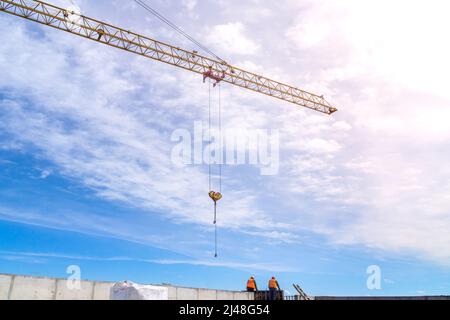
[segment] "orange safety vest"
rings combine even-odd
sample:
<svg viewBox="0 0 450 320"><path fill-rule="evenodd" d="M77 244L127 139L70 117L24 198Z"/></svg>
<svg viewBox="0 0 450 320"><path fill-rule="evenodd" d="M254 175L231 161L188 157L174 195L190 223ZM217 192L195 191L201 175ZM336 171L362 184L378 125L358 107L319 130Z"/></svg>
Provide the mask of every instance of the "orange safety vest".
<svg viewBox="0 0 450 320"><path fill-rule="evenodd" d="M270 281L269 279L269 288L272 289L278 289L277 281L275 279L271 279Z"/></svg>
<svg viewBox="0 0 450 320"><path fill-rule="evenodd" d="M247 288L252 289L256 289L255 280L253 279L249 279L247 283Z"/></svg>

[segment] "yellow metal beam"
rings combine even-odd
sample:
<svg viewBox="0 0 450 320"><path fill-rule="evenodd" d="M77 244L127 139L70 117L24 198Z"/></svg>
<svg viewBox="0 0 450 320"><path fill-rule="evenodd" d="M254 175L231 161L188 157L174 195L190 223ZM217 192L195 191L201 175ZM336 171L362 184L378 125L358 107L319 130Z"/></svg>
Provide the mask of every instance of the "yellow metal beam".
<svg viewBox="0 0 450 320"><path fill-rule="evenodd" d="M158 41L118 27L93 19L41 1L31 0L0 0L0 11L4 12L80 36L98 42L175 66L201 74L211 69L215 72L225 75L224 81L234 85L286 101L330 115L338 110L328 103L323 97L255 74L230 65L223 61L219 61L200 55L196 52L187 51L175 46Z"/></svg>

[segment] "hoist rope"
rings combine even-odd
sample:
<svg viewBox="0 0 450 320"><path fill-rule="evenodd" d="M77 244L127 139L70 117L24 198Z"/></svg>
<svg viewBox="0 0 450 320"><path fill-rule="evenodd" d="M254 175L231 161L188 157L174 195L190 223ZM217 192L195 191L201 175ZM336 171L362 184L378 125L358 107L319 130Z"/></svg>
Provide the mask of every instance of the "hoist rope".
<svg viewBox="0 0 450 320"><path fill-rule="evenodd" d="M221 157L220 155L219 170L219 192L222 193L222 166L224 154L223 149L223 145L222 128L222 124L221 105L221 85L220 83L218 84L219 88L219 112L218 110L219 118L219 131L220 147Z"/></svg>
<svg viewBox="0 0 450 320"><path fill-rule="evenodd" d="M141 0L134 0L136 3L156 17L164 23L193 43L201 49L223 63L227 63L225 61L218 56L211 50L184 31L161 14L157 11L148 5L145 1Z"/></svg>
<svg viewBox="0 0 450 320"><path fill-rule="evenodd" d="M211 79L208 79L208 94L209 98L208 111L208 141L210 147L211 145ZM208 157L208 161L209 181L209 191L212 191L211 174L211 151L209 148Z"/></svg>
<svg viewBox="0 0 450 320"><path fill-rule="evenodd" d="M214 226L214 258L217 258L218 254L217 253L217 223L215 223Z"/></svg>

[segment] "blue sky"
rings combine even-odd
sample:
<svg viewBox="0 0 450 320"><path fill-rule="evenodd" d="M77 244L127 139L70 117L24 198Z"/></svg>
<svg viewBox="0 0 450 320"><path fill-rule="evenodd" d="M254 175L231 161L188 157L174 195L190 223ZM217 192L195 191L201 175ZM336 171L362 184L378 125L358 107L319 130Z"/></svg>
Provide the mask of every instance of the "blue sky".
<svg viewBox="0 0 450 320"><path fill-rule="evenodd" d="M433 1L424 8L418 2L408 1L409 13L403 11L404 0L386 7L387 1L285 1L283 6L257 1L218 1L213 3L189 1L152 1L152 5L233 64L324 95L341 110L331 117L224 85L224 124L227 128L279 130L280 134L280 174L263 177L255 166L224 166L224 199L220 204L220 257L213 259L212 207L208 195L207 166L176 167L171 160L171 133L177 129L193 130L194 122L207 120L207 90L199 76L5 15L0 16L0 177L0 272L65 277L67 265L79 264L84 279L117 281L128 279L143 283L162 283L223 289L241 289L249 275L254 274L263 288L271 275L277 275L282 287L293 293L292 283L300 283L306 292L315 295L387 295L448 294L450 289L450 197L448 157L450 97L444 84L450 68L447 59L450 47L442 43L448 23L444 16L446 2ZM128 1L76 1L84 14L190 49L191 45ZM371 265L381 266L382 290L368 290L366 268ZM61 0L51 2L67 8L72 2Z"/></svg>

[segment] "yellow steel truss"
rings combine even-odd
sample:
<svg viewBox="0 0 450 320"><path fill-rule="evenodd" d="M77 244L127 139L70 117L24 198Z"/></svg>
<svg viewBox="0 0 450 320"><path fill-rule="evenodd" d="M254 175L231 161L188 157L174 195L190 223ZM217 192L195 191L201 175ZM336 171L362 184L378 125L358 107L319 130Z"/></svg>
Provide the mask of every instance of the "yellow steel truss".
<svg viewBox="0 0 450 320"><path fill-rule="evenodd" d="M270 96L327 114L331 114L336 111L323 97L255 74L230 65L223 61L219 61L200 55L196 51L191 52L138 34L73 12L69 12L65 9L41 1L31 0L0 0L0 11L8 13L61 30L114 47L201 74L207 71L211 67L214 72L225 75L224 81L234 85Z"/></svg>

